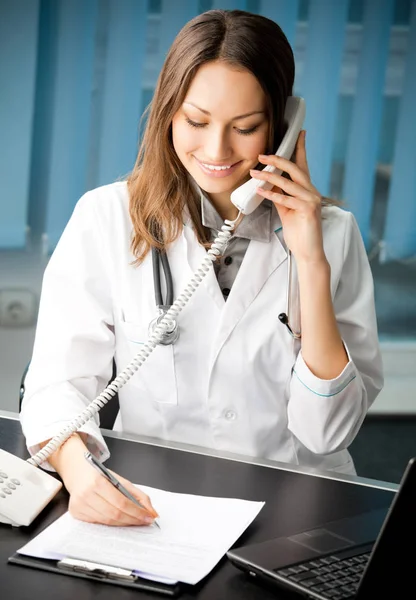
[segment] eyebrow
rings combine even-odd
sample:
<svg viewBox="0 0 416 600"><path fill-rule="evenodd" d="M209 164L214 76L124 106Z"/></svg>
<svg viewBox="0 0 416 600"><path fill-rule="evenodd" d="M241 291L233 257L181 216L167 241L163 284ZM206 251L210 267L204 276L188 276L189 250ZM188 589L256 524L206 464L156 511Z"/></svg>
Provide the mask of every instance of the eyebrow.
<svg viewBox="0 0 416 600"><path fill-rule="evenodd" d="M265 110L262 110L258 111L254 111L237 116L232 119L233 121L245 118L251 116L255 114L265 114ZM211 116L211 113L208 111L199 107L191 102L184 102L184 104L187 104L192 106L200 111L205 114Z"/></svg>

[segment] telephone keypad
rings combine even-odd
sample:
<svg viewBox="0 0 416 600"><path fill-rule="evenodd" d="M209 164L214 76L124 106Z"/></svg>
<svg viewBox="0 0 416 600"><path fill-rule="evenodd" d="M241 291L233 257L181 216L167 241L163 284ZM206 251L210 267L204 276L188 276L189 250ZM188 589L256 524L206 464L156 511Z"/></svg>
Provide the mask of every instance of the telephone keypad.
<svg viewBox="0 0 416 600"><path fill-rule="evenodd" d="M3 481L0 485L0 522L14 526L29 525L42 509L56 494L61 487L61 483L40 469L36 469L26 461L14 456L0 448L0 477ZM0 598L3 598L2 589L0 581Z"/></svg>
<svg viewBox="0 0 416 600"><path fill-rule="evenodd" d="M20 486L21 484L20 480L16 478L10 478L4 471L0 470L0 484L4 484L4 487L0 488L0 498L7 499L7 495L9 496L18 488L15 486Z"/></svg>
<svg viewBox="0 0 416 600"><path fill-rule="evenodd" d="M5 484L6 487L1 488L0 491L0 497L4 499L7 498L5 494L9 495L13 494L11 490L16 490L16 486L12 483L4 481L7 480L8 476L4 471L0 471L0 484Z"/></svg>

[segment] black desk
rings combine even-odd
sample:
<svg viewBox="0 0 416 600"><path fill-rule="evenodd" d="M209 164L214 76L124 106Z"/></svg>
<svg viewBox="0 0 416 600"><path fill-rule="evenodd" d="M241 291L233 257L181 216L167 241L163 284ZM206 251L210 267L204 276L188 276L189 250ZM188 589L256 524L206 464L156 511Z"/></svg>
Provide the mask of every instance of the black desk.
<svg viewBox="0 0 416 600"><path fill-rule="evenodd" d="M301 469L294 470L265 461L261 465L197 453L194 448L188 446L186 450L140 441L133 435L127 441L111 431L105 436L112 455L107 464L117 472L134 482L178 492L225 497L233 497L266 502L265 507L236 544L261 541L313 526L329 519L336 519L355 514L374 508L390 506L397 485L348 476L316 475ZM85 600L90 599L109 600L158 599L156 594L133 591L125 588L7 564L7 558L65 511L67 507L67 493L62 490L29 528L14 528L0 524L0 597L5 600L25 600L31 598L46 600ZM188 589L179 597L183 600L194 598L201 600L268 600L289 597L278 590L270 591L253 582L223 558L214 571L197 586ZM24 458L28 457L18 419L0 415L0 448Z"/></svg>

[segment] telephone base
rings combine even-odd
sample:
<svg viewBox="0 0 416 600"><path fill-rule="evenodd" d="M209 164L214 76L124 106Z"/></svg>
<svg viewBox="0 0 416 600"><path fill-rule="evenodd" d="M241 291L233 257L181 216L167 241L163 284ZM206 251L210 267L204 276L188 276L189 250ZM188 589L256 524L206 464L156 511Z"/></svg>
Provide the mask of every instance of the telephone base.
<svg viewBox="0 0 416 600"><path fill-rule="evenodd" d="M5 451L0 448L0 522L15 527L28 526L46 506L62 487L62 483L49 474L21 459Z"/></svg>

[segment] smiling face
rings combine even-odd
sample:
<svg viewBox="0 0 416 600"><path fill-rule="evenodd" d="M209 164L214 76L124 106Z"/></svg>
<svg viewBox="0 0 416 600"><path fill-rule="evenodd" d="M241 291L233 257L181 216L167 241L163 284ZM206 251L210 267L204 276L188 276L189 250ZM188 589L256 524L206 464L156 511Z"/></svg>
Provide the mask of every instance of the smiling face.
<svg viewBox="0 0 416 600"><path fill-rule="evenodd" d="M269 130L269 123L266 108L266 97L257 79L248 71L237 70L220 61L213 61L205 64L199 68L188 90L182 105L172 119L172 134L174 148L180 160L188 172L202 189L206 192L222 217L227 218L237 214L237 209L230 203L230 193L249 179L249 170L258 164L258 155L266 150Z"/></svg>

